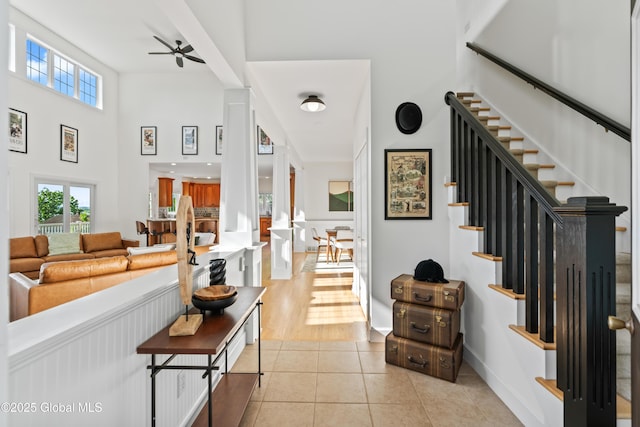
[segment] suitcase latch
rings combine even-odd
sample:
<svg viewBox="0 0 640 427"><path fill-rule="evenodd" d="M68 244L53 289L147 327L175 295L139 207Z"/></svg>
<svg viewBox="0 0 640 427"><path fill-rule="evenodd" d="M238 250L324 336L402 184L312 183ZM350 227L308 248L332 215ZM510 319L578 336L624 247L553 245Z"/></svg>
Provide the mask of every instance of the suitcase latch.
<svg viewBox="0 0 640 427"><path fill-rule="evenodd" d="M437 315L435 316L436 324L440 327L447 327L447 323L442 321L442 316Z"/></svg>
<svg viewBox="0 0 640 427"><path fill-rule="evenodd" d="M398 353L398 346L396 345L394 345L390 347L389 351L392 353Z"/></svg>
<svg viewBox="0 0 640 427"><path fill-rule="evenodd" d="M402 318L404 318L406 311L406 309L402 308L404 309L400 309L397 314L397 317Z"/></svg>
<svg viewBox="0 0 640 427"><path fill-rule="evenodd" d="M445 291L443 292L444 296L444 300L448 302L455 302L455 298L452 294L451 296L449 291Z"/></svg>
<svg viewBox="0 0 640 427"><path fill-rule="evenodd" d="M404 292L402 287L398 286L399 287L394 287L394 292L397 294L402 294Z"/></svg>
<svg viewBox="0 0 640 427"><path fill-rule="evenodd" d="M446 369L450 368L450 366L448 362L445 358L441 357L440 358L440 365L441 367Z"/></svg>

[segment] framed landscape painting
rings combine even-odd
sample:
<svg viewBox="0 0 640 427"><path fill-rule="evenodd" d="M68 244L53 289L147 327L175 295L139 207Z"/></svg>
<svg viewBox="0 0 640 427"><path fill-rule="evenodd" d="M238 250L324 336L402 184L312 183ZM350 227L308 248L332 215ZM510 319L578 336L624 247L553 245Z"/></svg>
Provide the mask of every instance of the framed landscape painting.
<svg viewBox="0 0 640 427"><path fill-rule="evenodd" d="M353 190L351 181L329 181L329 211L353 211Z"/></svg>
<svg viewBox="0 0 640 427"><path fill-rule="evenodd" d="M24 112L10 108L9 111L9 150L14 152L27 153L27 114Z"/></svg>
<svg viewBox="0 0 640 427"><path fill-rule="evenodd" d="M385 219L432 219L431 206L432 201L431 186L431 149L385 149Z"/></svg>
<svg viewBox="0 0 640 427"><path fill-rule="evenodd" d="M78 130L74 128L61 124L60 129L60 160L69 162L78 163Z"/></svg>
<svg viewBox="0 0 640 427"><path fill-rule="evenodd" d="M198 126L182 126L182 155L198 155Z"/></svg>
<svg viewBox="0 0 640 427"><path fill-rule="evenodd" d="M141 129L141 155L157 155L157 128L154 126L142 126Z"/></svg>

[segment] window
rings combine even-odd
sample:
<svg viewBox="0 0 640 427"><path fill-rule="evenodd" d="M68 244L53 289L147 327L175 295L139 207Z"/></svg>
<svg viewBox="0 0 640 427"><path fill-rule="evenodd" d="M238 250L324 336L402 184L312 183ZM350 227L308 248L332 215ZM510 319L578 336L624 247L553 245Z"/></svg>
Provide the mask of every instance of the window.
<svg viewBox="0 0 640 427"><path fill-rule="evenodd" d="M79 95L81 101L93 106L96 106L97 80L97 76L83 69L80 69L79 78Z"/></svg>
<svg viewBox="0 0 640 427"><path fill-rule="evenodd" d="M63 94L81 101L94 107L101 108L101 77L73 60L64 56L46 45L28 36L26 50L27 48L27 78L45 86L50 87Z"/></svg>
<svg viewBox="0 0 640 427"><path fill-rule="evenodd" d="M73 97L74 93L74 65L60 56L54 55L54 89L62 93Z"/></svg>
<svg viewBox="0 0 640 427"><path fill-rule="evenodd" d="M48 85L48 50L31 40L27 40L27 76L29 79L44 85Z"/></svg>
<svg viewBox="0 0 640 427"><path fill-rule="evenodd" d="M51 234L67 232L88 233L92 231L91 213L92 197L94 190L94 185L40 180L36 182L37 188L37 225L36 234Z"/></svg>

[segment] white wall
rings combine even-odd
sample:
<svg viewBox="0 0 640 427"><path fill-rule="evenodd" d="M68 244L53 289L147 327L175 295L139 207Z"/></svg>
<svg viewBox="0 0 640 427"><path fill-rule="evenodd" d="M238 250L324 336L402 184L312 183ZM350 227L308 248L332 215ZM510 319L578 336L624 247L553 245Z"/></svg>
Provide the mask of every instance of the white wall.
<svg viewBox="0 0 640 427"><path fill-rule="evenodd" d="M257 0L246 0L247 61L273 60L371 59L371 194L372 295L384 308L380 314L374 314L373 322L387 327L391 326L389 283L398 274L412 272L419 260L431 257L438 260L447 269L449 263L446 201L441 191L443 179L449 169L448 115L443 99L444 93L455 88L455 3L435 0L405 0L390 2L358 0L347 2L330 0L319 3L301 3L295 0L274 0L267 3ZM433 220L384 221L384 185L383 156L385 148L433 148ZM395 109L404 101L415 101L423 111L423 127L414 135L403 135L397 129L394 121ZM331 31L322 32L307 31L308 22L320 22ZM305 165L305 175L310 173ZM310 209L305 199L305 209Z"/></svg>
<svg viewBox="0 0 640 427"><path fill-rule="evenodd" d="M174 73L140 74L129 73L120 75L118 134L119 148L118 166L120 171L118 182L119 196L119 205L125 207L119 217L121 229L125 230L130 234L135 232L135 220L147 218L147 195L150 187L156 189L156 182L149 182L149 163L166 162L204 162L221 163L222 156L215 155L215 125L222 125L222 102L223 90L217 78L210 72L185 73L180 70ZM140 126L157 126L157 156L141 156L140 151ZM181 136L182 126L198 126L198 155L182 155ZM174 191L181 191L181 181L174 183Z"/></svg>
<svg viewBox="0 0 640 427"><path fill-rule="evenodd" d="M475 90L492 104L530 141L534 141L559 164L575 176L559 176L560 180L573 180L586 183L590 195L597 194L607 196L616 203L630 207L630 144L621 138L539 91L463 46L466 41L476 42L482 47L529 73L626 126L630 124L630 46L629 1L606 3L595 0L573 0L561 2L546 0L538 2L507 1L486 23L476 21L473 15L461 16L460 23L468 24L470 28L481 27L478 37L468 39L462 27L459 42L462 74L468 77L458 90ZM464 14L466 8L462 6L458 9ZM629 219L630 211L622 216Z"/></svg>
<svg viewBox="0 0 640 427"><path fill-rule="evenodd" d="M17 68L15 73L9 71L8 84L8 106L26 112L28 121L27 138L27 154L10 152L8 162L9 173L10 237L30 235L34 233L34 227L37 211L33 181L35 177L56 178L96 184L95 204L92 208L92 219L96 224L95 232L121 230L118 226L118 188L114 184L118 175L114 167L117 163L119 148L117 142L118 74L14 9L10 9L9 20L16 25ZM103 80L103 109L99 110L26 79L25 72L26 31L101 75ZM60 124L78 129L78 164L60 161Z"/></svg>

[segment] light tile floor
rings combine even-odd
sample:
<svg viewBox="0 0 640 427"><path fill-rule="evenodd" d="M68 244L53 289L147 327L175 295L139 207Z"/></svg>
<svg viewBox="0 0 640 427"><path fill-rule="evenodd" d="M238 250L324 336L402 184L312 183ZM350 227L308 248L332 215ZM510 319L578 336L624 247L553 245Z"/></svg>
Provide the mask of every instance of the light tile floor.
<svg viewBox="0 0 640 427"><path fill-rule="evenodd" d="M395 427L522 426L518 420L469 365L463 362L457 381L453 383L387 364L384 359L384 342L262 341L262 386L254 391L242 422L241 427ZM257 371L257 346L247 346L232 370L238 372Z"/></svg>

